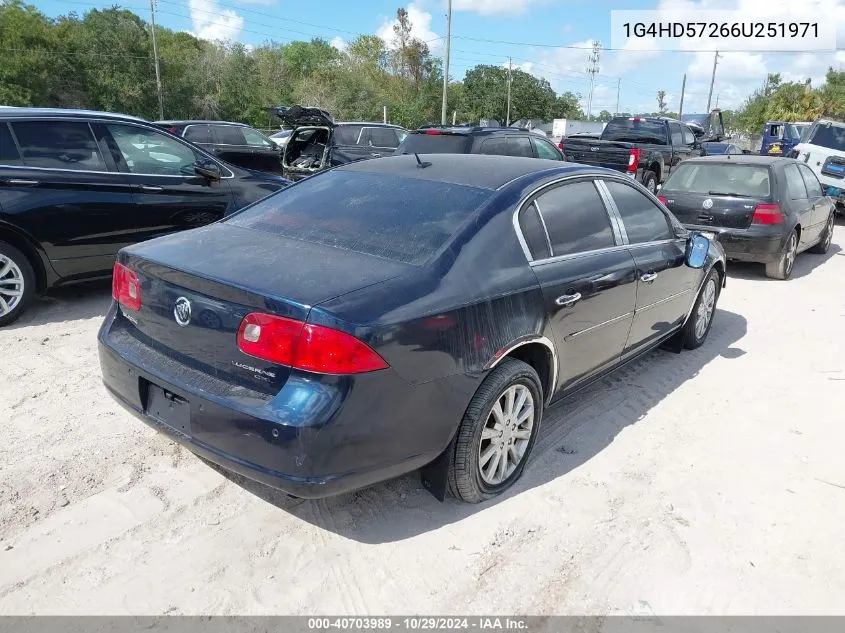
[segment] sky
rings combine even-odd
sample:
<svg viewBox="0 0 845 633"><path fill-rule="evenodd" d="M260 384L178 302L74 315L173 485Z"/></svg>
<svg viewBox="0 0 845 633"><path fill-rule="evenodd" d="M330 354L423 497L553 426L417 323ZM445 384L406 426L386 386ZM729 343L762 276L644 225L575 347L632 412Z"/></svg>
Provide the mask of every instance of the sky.
<svg viewBox="0 0 845 633"><path fill-rule="evenodd" d="M777 20L777 5L802 6L803 19L837 24L837 51L777 53L750 50L720 53L711 103L725 109L739 107L747 95L763 84L767 73L780 72L784 80L804 81L809 78L819 86L828 67L845 68L845 0L452 0L452 30L450 76L453 81L462 79L467 70L479 64L513 65L547 80L557 92L570 91L581 95L585 111L591 86L587 71L591 42L603 43L593 90L592 112L617 111L624 112L649 112L657 110L657 90L666 90L669 111L677 111L684 73L687 77L683 112L703 112L706 107L717 40L681 43L684 50L664 50L670 47L652 39L629 40L611 51L611 10L733 9L752 20ZM378 34L389 43L397 7L407 7L415 36L427 42L435 56L444 54L446 26L446 0L416 0L403 4L403 0L324 0L306 3L301 0L157 0L156 23L169 28L187 31L204 38L230 40L256 46L268 40L283 42L321 37L341 48L358 34ZM103 8L117 4L149 19L149 3L142 0L29 0L51 17L74 11L81 14L92 8ZM778 50L776 41L769 40L763 45L769 50Z"/></svg>

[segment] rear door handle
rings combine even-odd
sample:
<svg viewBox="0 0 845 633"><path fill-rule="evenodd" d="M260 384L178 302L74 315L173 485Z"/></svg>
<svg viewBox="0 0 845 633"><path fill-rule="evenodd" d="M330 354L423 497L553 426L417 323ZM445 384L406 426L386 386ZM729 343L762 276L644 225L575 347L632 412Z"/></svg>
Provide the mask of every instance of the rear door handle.
<svg viewBox="0 0 845 633"><path fill-rule="evenodd" d="M39 181L22 179L18 179L12 178L5 181L7 184L21 186L34 186L39 184Z"/></svg>
<svg viewBox="0 0 845 633"><path fill-rule="evenodd" d="M650 283L654 281L657 277L657 273L651 272L650 272L642 275L641 274L640 280L645 283Z"/></svg>
<svg viewBox="0 0 845 633"><path fill-rule="evenodd" d="M576 304L583 296L579 293L575 293L570 295L563 295L557 298L555 302L558 306L565 307L570 307Z"/></svg>
<svg viewBox="0 0 845 633"><path fill-rule="evenodd" d="M142 191L149 192L160 192L164 190L161 186L149 185L141 185L140 187Z"/></svg>

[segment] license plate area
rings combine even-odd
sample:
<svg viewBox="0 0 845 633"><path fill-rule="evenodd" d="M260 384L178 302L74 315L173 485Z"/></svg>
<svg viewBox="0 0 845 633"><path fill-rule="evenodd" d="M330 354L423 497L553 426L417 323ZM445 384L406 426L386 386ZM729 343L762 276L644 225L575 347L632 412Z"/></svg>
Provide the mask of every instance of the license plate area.
<svg viewBox="0 0 845 633"><path fill-rule="evenodd" d="M145 406L145 413L159 422L186 436L191 436L191 425L190 404L188 400L181 396L152 383L146 382L144 386L146 391Z"/></svg>

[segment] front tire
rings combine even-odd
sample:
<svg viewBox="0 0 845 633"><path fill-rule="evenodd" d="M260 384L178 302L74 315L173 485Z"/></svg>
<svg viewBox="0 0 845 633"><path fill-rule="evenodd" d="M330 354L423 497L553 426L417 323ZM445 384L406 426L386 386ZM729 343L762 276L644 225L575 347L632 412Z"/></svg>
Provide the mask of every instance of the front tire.
<svg viewBox="0 0 845 633"><path fill-rule="evenodd" d="M770 278L781 280L786 280L791 276L797 255L798 235L797 231L793 231L785 243L783 251L775 261L766 263L766 275Z"/></svg>
<svg viewBox="0 0 845 633"><path fill-rule="evenodd" d="M15 247L5 242L0 242L0 327L8 325L15 321L25 312L26 308L36 293L35 275L32 267L25 255Z"/></svg>
<svg viewBox="0 0 845 633"><path fill-rule="evenodd" d="M455 497L468 503L478 503L497 496L513 484L521 475L537 436L543 409L542 390L537 372L530 365L515 359L506 359L490 373L475 393L459 427L448 475L450 490Z"/></svg>
<svg viewBox="0 0 845 633"><path fill-rule="evenodd" d="M819 242L809 249L809 252L815 254L826 254L830 248L835 224L835 214L831 212L826 226Z"/></svg>
<svg viewBox="0 0 845 633"><path fill-rule="evenodd" d="M719 272L714 268L709 273L696 300L692 311L683 331L683 344L686 349L696 349L704 343L711 328L721 286L721 278Z"/></svg>

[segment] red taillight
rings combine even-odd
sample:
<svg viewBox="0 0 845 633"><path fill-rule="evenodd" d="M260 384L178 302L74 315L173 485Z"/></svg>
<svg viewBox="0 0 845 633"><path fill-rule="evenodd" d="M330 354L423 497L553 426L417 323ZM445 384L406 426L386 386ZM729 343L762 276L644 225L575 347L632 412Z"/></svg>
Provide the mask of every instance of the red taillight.
<svg viewBox="0 0 845 633"><path fill-rule="evenodd" d="M752 221L753 224L773 225L783 224L784 221L781 209L778 204L758 204L755 209L753 214Z"/></svg>
<svg viewBox="0 0 845 633"><path fill-rule="evenodd" d="M126 308L135 311L139 311L141 307L141 293L140 284L136 273L125 266L116 262L113 269L112 292L113 298Z"/></svg>
<svg viewBox="0 0 845 633"><path fill-rule="evenodd" d="M305 371L328 374L351 374L368 372L387 368L387 364L378 354L357 338L338 330L274 315L251 313L244 318L240 325L237 337L238 346L245 354Z"/></svg>
<svg viewBox="0 0 845 633"><path fill-rule="evenodd" d="M640 160L640 150L637 148L632 148L630 151L627 169L628 173L636 173Z"/></svg>
<svg viewBox="0 0 845 633"><path fill-rule="evenodd" d="M643 119L640 117L635 117L631 119L631 121L636 122L642 122Z"/></svg>
<svg viewBox="0 0 845 633"><path fill-rule="evenodd" d="M426 130L425 133L427 135L441 135L441 132L437 130Z"/></svg>
<svg viewBox="0 0 845 633"><path fill-rule="evenodd" d="M659 201L664 205L667 205L668 201L666 197L662 196L657 196Z"/></svg>
<svg viewBox="0 0 845 633"><path fill-rule="evenodd" d="M176 134L178 130L174 127L171 127L166 130L172 134Z"/></svg>
<svg viewBox="0 0 845 633"><path fill-rule="evenodd" d="M564 144L562 140L558 145L558 149L559 148L561 152L564 152Z"/></svg>

